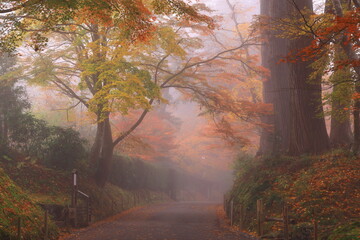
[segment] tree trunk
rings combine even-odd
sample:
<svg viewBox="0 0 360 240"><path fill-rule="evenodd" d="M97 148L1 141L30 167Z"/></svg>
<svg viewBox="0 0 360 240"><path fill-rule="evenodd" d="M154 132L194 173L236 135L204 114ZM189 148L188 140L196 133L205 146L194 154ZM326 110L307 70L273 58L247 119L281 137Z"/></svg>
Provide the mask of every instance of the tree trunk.
<svg viewBox="0 0 360 240"><path fill-rule="evenodd" d="M3 136L2 143L6 146L8 145L9 133L9 118L8 114L9 115L8 111L5 111L4 117L3 128Z"/></svg>
<svg viewBox="0 0 360 240"><path fill-rule="evenodd" d="M1 146L4 142L4 115L1 111L2 109L0 106L0 144Z"/></svg>
<svg viewBox="0 0 360 240"><path fill-rule="evenodd" d="M360 100L358 99L356 99L354 105L353 115L354 121L354 141L353 152L356 154L358 154L360 149ZM359 83L356 83L355 89L356 93L360 94L360 88ZM358 77L359 79L359 76Z"/></svg>
<svg viewBox="0 0 360 240"><path fill-rule="evenodd" d="M353 150L355 154L358 154L360 147L360 115L359 117L360 111L360 100L356 98L354 105L353 115L354 123L354 143ZM346 55L350 61L354 61L356 62L360 60L359 54L354 50L353 45L352 43L348 41L348 37L344 33L341 37L340 43ZM343 9L342 6L342 1L338 0L333 0L331 1L333 9L333 10L336 16L339 17L343 17L344 15ZM358 65L353 65L352 67L356 73L356 77L355 90L356 93L360 94L360 88L359 84L360 78L360 66Z"/></svg>
<svg viewBox="0 0 360 240"><path fill-rule="evenodd" d="M348 147L352 143L353 139L351 129L351 125L350 114L344 117L339 115L339 112L344 115L344 111L343 109L349 106L351 101L351 92L349 84L343 84L344 78L351 80L352 76L351 70L347 68L336 71L333 75L331 81L334 86L331 99L332 101L330 140L331 147L337 148L338 147ZM335 46L335 62L337 61L348 60L344 51L340 46ZM326 14L334 14L333 4L331 0L326 0L325 11ZM346 4L346 0L342 0L342 4Z"/></svg>
<svg viewBox="0 0 360 240"><path fill-rule="evenodd" d="M330 139L331 147L336 148L340 147L344 147L347 148L352 142L352 137L353 139L351 128L350 116L349 116L344 120L339 120L334 116L332 116L331 121L331 126ZM336 100L337 103L333 103L332 106L334 108L343 106L338 102L340 101Z"/></svg>
<svg viewBox="0 0 360 240"><path fill-rule="evenodd" d="M260 142L260 147L258 151L257 155L265 155L273 153L273 131L263 128L261 133ZM262 33L263 40L261 50L261 58L262 66L267 69L270 69L269 63L270 59L270 47L267 41L269 37L268 31ZM274 82L270 81L270 76L265 78L263 84L263 102L269 104L273 104L273 83ZM270 15L270 0L261 0L260 4L261 10L261 14L266 20L266 26L268 23L268 19L267 19ZM270 115L268 116L263 116L261 120L265 124L269 126L274 126L274 115Z"/></svg>
<svg viewBox="0 0 360 240"><path fill-rule="evenodd" d="M101 150L103 141L104 129L104 122L98 122L97 125L96 134L93 145L92 146L90 152L90 158L89 156L90 164L93 166L97 167L99 163L98 164L98 160L100 157Z"/></svg>
<svg viewBox="0 0 360 240"><path fill-rule="evenodd" d="M101 155L99 159L98 160L98 166L96 176L96 180L98 185L102 187L105 186L106 182L108 179L112 162L114 147L110 122L109 118L107 118L103 121L104 125L103 138L102 144Z"/></svg>
<svg viewBox="0 0 360 240"><path fill-rule="evenodd" d="M266 68L270 70L270 77L263 83L264 102L273 104L274 114L275 115L263 118L263 123L273 125L273 132L263 131L261 137L259 154L274 154L287 152L289 148L290 113L290 78L289 63L279 63L288 53L289 40L277 36L279 31L269 29L265 37L266 40L262 48L262 65ZM288 0L262 0L261 5L262 15L270 17L270 25L279 19L285 17L288 12L287 5Z"/></svg>
<svg viewBox="0 0 360 240"><path fill-rule="evenodd" d="M348 147L352 142L352 133L351 129L350 112L343 110L350 107L351 101L351 97L352 85L351 81L352 77L351 68L346 68L333 73L332 80L331 80L334 86L331 98L332 107L331 114L331 123L330 140L331 146L335 148L340 147ZM337 48L335 54L337 55L341 54L341 48ZM344 58L340 59L335 56L335 60L345 60ZM344 81L348 80L350 84L345 84ZM343 115L346 114L346 116Z"/></svg>
<svg viewBox="0 0 360 240"><path fill-rule="evenodd" d="M305 153L316 154L321 153L329 149L329 140L326 129L325 122L323 115L322 99L321 76L317 76L316 79L310 80L309 77L312 72L311 62L307 61L299 61L290 64L291 74L291 102L291 116L290 121L291 125L289 153L295 155L300 155ZM290 41L290 51L297 52L311 44L311 36L306 36ZM313 4L311 0L294 0L299 9L312 9ZM289 11L301 18L300 14L290 2L289 5Z"/></svg>

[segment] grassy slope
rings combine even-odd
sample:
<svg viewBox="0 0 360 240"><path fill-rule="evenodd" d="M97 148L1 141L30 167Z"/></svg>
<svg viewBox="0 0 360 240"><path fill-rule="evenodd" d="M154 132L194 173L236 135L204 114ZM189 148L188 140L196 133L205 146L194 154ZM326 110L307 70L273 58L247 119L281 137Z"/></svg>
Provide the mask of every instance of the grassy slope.
<svg viewBox="0 0 360 240"><path fill-rule="evenodd" d="M307 239L301 233L315 219L319 222L321 235L325 239L356 239L360 234L360 159L345 153L338 152L314 157L281 157L269 159L254 159L244 156L237 164L237 174L235 184L231 192L237 204L242 203L247 207L247 227L254 232L255 227L256 199L263 198L267 215L281 217L281 207L285 200L290 205L291 213L296 219L299 224L293 227L293 232L300 235L297 239ZM272 224L268 224L267 230L277 228Z"/></svg>
<svg viewBox="0 0 360 240"><path fill-rule="evenodd" d="M14 211L17 213L10 216L2 216L3 212L0 210L0 239L6 239L1 236L1 230L5 234L13 236L15 230L16 216L24 214L31 216L31 219L36 219L33 224L28 221L23 223L29 228L27 239L39 239L42 233L38 230L42 228L43 218L43 211L35 204L50 204L69 205L71 197L72 173L56 171L36 164L16 153L13 152L0 154L0 168L2 168L0 182L0 207L8 208L10 212ZM167 200L167 196L162 193L146 191L127 191L108 183L105 188L98 188L90 177L79 175L79 189L92 197L92 204L94 220L99 220L135 206L151 202ZM18 208L21 204L28 207L26 209ZM56 235L55 227L52 235ZM11 191L3 188L8 186ZM11 203L10 206L2 203ZM6 219L10 219L8 224ZM8 192L12 193L4 195ZM11 224L11 228L7 227Z"/></svg>
<svg viewBox="0 0 360 240"><path fill-rule="evenodd" d="M22 233L23 239L33 239L35 240L40 239L43 234L42 232L42 228L44 220L44 213L40 207L19 187L7 176L3 169L0 168L0 239L4 240L10 238L15 238L17 235L17 222L20 216L23 228L22 227ZM55 238L57 235L57 231L55 226L51 223L50 227L51 237Z"/></svg>

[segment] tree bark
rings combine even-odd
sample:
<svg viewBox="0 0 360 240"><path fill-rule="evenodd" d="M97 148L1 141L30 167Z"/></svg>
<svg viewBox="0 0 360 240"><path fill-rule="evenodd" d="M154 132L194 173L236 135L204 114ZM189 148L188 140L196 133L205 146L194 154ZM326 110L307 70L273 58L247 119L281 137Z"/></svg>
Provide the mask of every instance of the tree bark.
<svg viewBox="0 0 360 240"><path fill-rule="evenodd" d="M2 108L0 105L0 145L4 143L4 114L2 112Z"/></svg>
<svg viewBox="0 0 360 240"><path fill-rule="evenodd" d="M264 155L284 153L288 151L289 147L290 115L290 72L288 63L280 63L280 60L284 58L288 53L289 40L277 36L280 31L272 30L269 27L262 48L262 65L266 68L270 70L270 75L263 85L264 102L273 104L274 114L271 116L263 118L263 123L273 125L273 133L265 130L261 134L259 154L266 154ZM286 16L288 12L287 5L287 0L261 0L261 14L268 17L271 26L278 20Z"/></svg>
<svg viewBox="0 0 360 240"><path fill-rule="evenodd" d="M317 76L316 79L310 80L309 77L312 72L311 63L310 61L299 61L290 64L291 76L290 82L291 94L290 140L289 153L293 155L300 155L305 153L314 154L319 154L329 149L329 138L327 134L325 122L323 115L322 99L321 76ZM296 6L289 2L289 13L292 13L302 19L298 10L307 9L313 11L312 6L313 4L311 0L295 0L293 1ZM311 36L304 36L290 41L290 51L295 53L310 45L312 40Z"/></svg>
<svg viewBox="0 0 360 240"><path fill-rule="evenodd" d="M331 147L335 148L340 147L346 147L350 145L352 141L352 135L350 118L350 114L343 120L338 120L336 114L333 113L331 118L331 122L330 139ZM345 107L340 101L336 99L332 101L332 110L333 112L337 110L342 109ZM338 91L335 86L334 91Z"/></svg>
<svg viewBox="0 0 360 240"><path fill-rule="evenodd" d="M353 140L351 126L350 114L348 111L344 111L344 108L348 108L351 103L351 87L352 74L350 68L346 68L333 73L332 80L331 80L334 86L331 98L332 109L331 112L331 122L330 139L331 147L337 148L340 147L349 147ZM343 55L342 48L338 47L339 48L335 48L335 61L344 60ZM349 81L349 84L345 84L344 81ZM342 115L346 114L346 116Z"/></svg>
<svg viewBox="0 0 360 240"><path fill-rule="evenodd" d="M90 164L96 167L97 167L99 163L98 161L100 157L101 150L103 141L104 129L104 122L98 122L97 125L95 139L90 151L90 155L89 160L90 160Z"/></svg>
<svg viewBox="0 0 360 240"><path fill-rule="evenodd" d="M351 101L351 95L349 89L350 88L348 84L340 84L344 81L343 77L347 78L350 82L352 77L350 69L343 69L340 74L336 72L333 75L331 81L334 86L331 99L331 109L332 107L331 116L330 141L331 147L335 148L340 147L345 147L350 146L353 140L351 126L350 113L344 118L340 118L338 112L342 112L345 107L348 107ZM346 60L345 54L343 50L340 46L335 46L335 62L340 60ZM325 5L324 14L335 14L333 6L332 0L326 0ZM343 4L346 4L346 0L342 0Z"/></svg>
<svg viewBox="0 0 360 240"><path fill-rule="evenodd" d="M260 147L258 151L257 155L265 155L273 153L273 131L263 128L261 133L260 142ZM267 41L269 37L269 31L263 31L262 36L263 40L261 49L262 65L265 69L270 69L269 63L270 59L270 47ZM270 81L270 76L265 78L263 84L263 102L269 104L273 104L273 83L274 82ZM270 17L270 0L261 0L260 3L261 10L261 14L267 21L266 26L268 23L268 17ZM268 116L263 116L261 120L264 124L270 126L274 126L274 115L270 115Z"/></svg>
<svg viewBox="0 0 360 240"><path fill-rule="evenodd" d="M356 154L358 154L360 149L360 100L358 99L356 99L354 105L353 115L354 127L354 141L353 152ZM360 94L360 87L358 82L357 81L355 88L356 93ZM359 79L359 74L358 77Z"/></svg>
<svg viewBox="0 0 360 240"><path fill-rule="evenodd" d="M109 118L107 118L102 122L103 124L103 136L102 143L101 154L98 160L98 164L96 176L96 180L98 185L102 187L105 186L106 182L108 179L112 162L114 147L110 122Z"/></svg>
<svg viewBox="0 0 360 240"><path fill-rule="evenodd" d="M259 153L266 154L288 153L297 155L307 153L320 153L329 149L329 138L326 131L325 122L323 116L321 88L321 80L320 76L311 83L309 77L312 72L310 65L311 62L279 63L280 59L284 58L292 51L296 52L307 46L311 43L311 36L293 40L277 37L282 29L277 30L270 30L268 37L268 44L265 44L262 51L263 66L270 69L271 74L269 80L264 83L264 101L267 103L272 103L274 107L274 114L273 119L274 131L273 135L263 132L261 137ZM301 17L298 10L306 8L312 10L312 0L297 0L293 1L283 0L261 0L262 13L270 17L270 21L276 23L279 19L295 15ZM265 123L272 122L265 118Z"/></svg>
<svg viewBox="0 0 360 240"><path fill-rule="evenodd" d="M354 105L353 115L354 123L354 141L353 150L355 154L359 154L358 153L360 149L360 99L356 99ZM353 45L353 44L348 42L348 37L344 34L343 33L340 43L345 52L345 53L350 61L359 61L360 59L359 54L354 50ZM340 0L332 0L332 2L335 14L338 17L343 17L344 15L341 2ZM352 67L356 73L357 76L355 86L355 92L359 94L360 94L360 88L359 84L360 80L360 66L356 65Z"/></svg>

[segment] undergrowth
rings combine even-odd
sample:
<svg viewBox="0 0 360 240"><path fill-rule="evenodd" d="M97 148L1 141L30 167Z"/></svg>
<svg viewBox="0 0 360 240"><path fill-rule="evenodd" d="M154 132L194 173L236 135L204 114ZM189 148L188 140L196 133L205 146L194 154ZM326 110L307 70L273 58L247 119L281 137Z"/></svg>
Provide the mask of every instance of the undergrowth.
<svg viewBox="0 0 360 240"><path fill-rule="evenodd" d="M40 205L59 205L66 206L70 205L72 190L72 173L68 171L56 170L41 165L29 158L25 157L18 153L13 151L0 150L0 240L16 239L17 235L17 221L21 216L22 224L22 239L27 240L34 240L43 239L44 216L44 212ZM79 171L78 182L78 186L80 190L92 197L93 221L97 221L116 214L133 207L154 202L164 201L169 199L165 193L157 191L151 191L146 189L126 190L108 182L105 187L98 187L92 178L90 171L85 170ZM50 239L56 239L59 232L59 230L50 219Z"/></svg>
<svg viewBox="0 0 360 240"><path fill-rule="evenodd" d="M306 240L311 238L314 220L318 222L321 239L358 239L360 232L360 159L346 152L340 151L335 151L319 156L309 156L293 157L285 156L257 158L245 155L240 156L235 164L235 181L234 186L229 195L235 202L235 211L239 211L240 204L246 207L244 226L250 231L256 231L256 199L263 199L266 217L281 217L283 204L287 203L290 208L290 215L297 224L292 226L292 239ZM277 224L267 223L265 227L267 232L281 231L281 226Z"/></svg>

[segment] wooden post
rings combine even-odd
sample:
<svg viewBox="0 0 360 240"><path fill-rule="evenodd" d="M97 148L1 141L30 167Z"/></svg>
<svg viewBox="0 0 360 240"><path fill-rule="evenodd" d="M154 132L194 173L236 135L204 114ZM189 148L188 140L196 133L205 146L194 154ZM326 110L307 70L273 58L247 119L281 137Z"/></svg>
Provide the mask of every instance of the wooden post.
<svg viewBox="0 0 360 240"><path fill-rule="evenodd" d="M86 225L89 225L90 221L90 198L88 198L86 202Z"/></svg>
<svg viewBox="0 0 360 240"><path fill-rule="evenodd" d="M224 193L223 200L223 205L224 211L226 214L226 196Z"/></svg>
<svg viewBox="0 0 360 240"><path fill-rule="evenodd" d="M314 220L314 240L318 240L318 224L317 220Z"/></svg>
<svg viewBox="0 0 360 240"><path fill-rule="evenodd" d="M234 200L232 199L230 203L230 225L233 226L233 221L234 215L233 217L234 213Z"/></svg>
<svg viewBox="0 0 360 240"><path fill-rule="evenodd" d="M75 168L72 172L73 176L73 188L72 203L72 207L76 207L77 201L77 189L78 191L77 187L78 175L77 177L78 172Z"/></svg>
<svg viewBox="0 0 360 240"><path fill-rule="evenodd" d="M44 221L44 240L48 240L48 211L46 208L45 212Z"/></svg>
<svg viewBox="0 0 360 240"><path fill-rule="evenodd" d="M90 225L92 218L92 200L90 196L88 200L89 202L89 208L88 208L89 210L88 215L88 220Z"/></svg>
<svg viewBox="0 0 360 240"><path fill-rule="evenodd" d="M285 202L283 209L283 215L284 231L284 240L289 240L289 222L288 211L288 207L286 203Z"/></svg>
<svg viewBox="0 0 360 240"><path fill-rule="evenodd" d="M121 206L122 212L124 209L124 198L122 194L121 196Z"/></svg>
<svg viewBox="0 0 360 240"><path fill-rule="evenodd" d="M263 234L264 229L263 228L263 222L264 224L263 217L263 203L262 199L258 199L260 200L257 200L257 215L258 235L261 237Z"/></svg>
<svg viewBox="0 0 360 240"><path fill-rule="evenodd" d="M74 209L74 225L76 228L78 224L77 207L77 202L78 184L78 172L75 168L72 172L73 174L73 191L72 202L72 206Z"/></svg>
<svg viewBox="0 0 360 240"><path fill-rule="evenodd" d="M229 217L229 212L228 199L229 198L225 197L225 212L227 217Z"/></svg>
<svg viewBox="0 0 360 240"><path fill-rule="evenodd" d="M21 238L21 228L22 226L21 221L21 217L18 217L17 226L17 239L20 240L21 240L22 236Z"/></svg>
<svg viewBox="0 0 360 240"><path fill-rule="evenodd" d="M239 207L239 228L241 232L243 229L243 224L244 218L243 220L244 214L244 208L243 204L240 204Z"/></svg>
<svg viewBox="0 0 360 240"><path fill-rule="evenodd" d="M69 206L66 206L64 210L65 227L65 228L68 233L70 232L70 211Z"/></svg>

